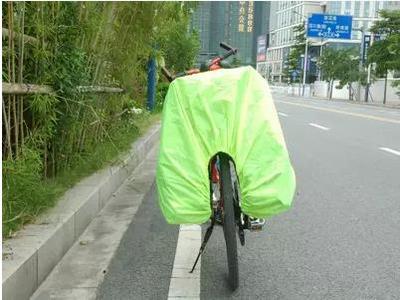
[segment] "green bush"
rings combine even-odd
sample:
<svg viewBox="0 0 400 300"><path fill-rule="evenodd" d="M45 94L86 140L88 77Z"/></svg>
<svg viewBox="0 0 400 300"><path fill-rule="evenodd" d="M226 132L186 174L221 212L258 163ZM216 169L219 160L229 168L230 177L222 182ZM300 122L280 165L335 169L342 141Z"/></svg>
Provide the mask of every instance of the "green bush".
<svg viewBox="0 0 400 300"><path fill-rule="evenodd" d="M2 67L3 81L52 86L56 93L45 95L3 95L3 230L8 236L20 226L31 221L41 212L52 205L57 197L80 178L113 161L140 133L154 117L148 113L137 114L137 108L144 108L147 85L147 62L150 57L166 57L167 63L190 65L197 52L195 37L187 31L192 3L178 2L103 2L94 1L84 2L22 2L2 2L3 27L13 32L23 33L35 38L28 43L17 37L13 39L3 38L3 63ZM78 86L94 86L121 87L126 91L122 94L92 93L82 93ZM167 86L161 83L157 92L157 108L161 110ZM181 43L186 40L184 57L180 51ZM183 40L170 42L177 37Z"/></svg>
<svg viewBox="0 0 400 300"><path fill-rule="evenodd" d="M45 184L42 179L42 170L43 166L39 151L25 146L21 151L21 155L18 160L9 159L3 160L2 165L3 171L2 175L3 213L3 237L7 237L11 236L13 231L23 224L31 221L47 207L52 206L58 194L58 189L51 185Z"/></svg>
<svg viewBox="0 0 400 300"><path fill-rule="evenodd" d="M170 83L165 82L161 82L157 84L156 103L155 111L162 111L163 106L167 92L168 92L169 84Z"/></svg>

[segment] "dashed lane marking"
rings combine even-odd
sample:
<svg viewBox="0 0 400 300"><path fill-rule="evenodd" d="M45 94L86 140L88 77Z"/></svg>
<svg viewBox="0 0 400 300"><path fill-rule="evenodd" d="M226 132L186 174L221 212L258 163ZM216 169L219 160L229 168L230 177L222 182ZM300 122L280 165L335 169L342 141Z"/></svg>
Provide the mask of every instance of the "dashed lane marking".
<svg viewBox="0 0 400 300"><path fill-rule="evenodd" d="M278 112L278 115L285 117L289 117L288 116L287 114L282 112Z"/></svg>
<svg viewBox="0 0 400 300"><path fill-rule="evenodd" d="M400 151L394 150L390 148L382 147L379 148L379 149L393 154L396 155L400 156Z"/></svg>
<svg viewBox="0 0 400 300"><path fill-rule="evenodd" d="M330 130L330 128L317 124L313 123L309 123L309 125L320 129L322 130L326 130L324 131Z"/></svg>

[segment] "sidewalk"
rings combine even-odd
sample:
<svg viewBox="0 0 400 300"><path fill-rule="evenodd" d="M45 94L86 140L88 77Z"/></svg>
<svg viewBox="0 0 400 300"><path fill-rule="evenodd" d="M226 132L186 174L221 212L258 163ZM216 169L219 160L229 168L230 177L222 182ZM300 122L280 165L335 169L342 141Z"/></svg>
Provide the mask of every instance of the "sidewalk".
<svg viewBox="0 0 400 300"><path fill-rule="evenodd" d="M157 146L155 146L149 151L145 160L141 163L112 197L105 207L95 218L35 293L31 299L44 300L51 299L66 300L83 299L88 300L97 298L100 286L108 272L109 265L116 252L125 233L136 214L143 200L154 188L154 182L156 166Z"/></svg>

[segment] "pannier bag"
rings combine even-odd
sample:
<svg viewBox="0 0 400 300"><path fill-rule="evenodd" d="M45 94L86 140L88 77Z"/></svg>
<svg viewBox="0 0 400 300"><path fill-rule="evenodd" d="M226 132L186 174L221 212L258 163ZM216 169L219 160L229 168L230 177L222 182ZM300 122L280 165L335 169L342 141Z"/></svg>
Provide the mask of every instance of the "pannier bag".
<svg viewBox="0 0 400 300"><path fill-rule="evenodd" d="M250 216L260 218L275 215L289 208L295 191L295 176L292 168L277 114L267 83L251 66L232 69L224 69L178 78L171 83L164 103L160 143L156 179L160 207L168 223L175 224L200 224L205 222L211 217L210 186L208 167L210 160L217 152L228 153L234 161L240 185L241 203L242 212Z"/></svg>

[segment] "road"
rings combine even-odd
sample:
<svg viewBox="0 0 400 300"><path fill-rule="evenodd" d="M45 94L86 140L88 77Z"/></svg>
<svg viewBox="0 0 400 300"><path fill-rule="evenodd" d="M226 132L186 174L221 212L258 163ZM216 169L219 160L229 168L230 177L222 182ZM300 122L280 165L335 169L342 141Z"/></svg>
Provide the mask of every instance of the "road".
<svg viewBox="0 0 400 300"><path fill-rule="evenodd" d="M298 99L275 95L275 101L292 161L297 177L297 192L292 208L287 212L269 219L265 230L260 233L248 233L245 247L239 246L240 287L234 294L229 291L226 281L227 268L222 230L217 227L201 260L200 295L202 299L400 299L400 110L366 106L337 102ZM161 216L154 191L148 196L124 237L110 267L100 291L99 299L167 299L169 282L174 264L174 256L178 235L178 227L167 225Z"/></svg>

